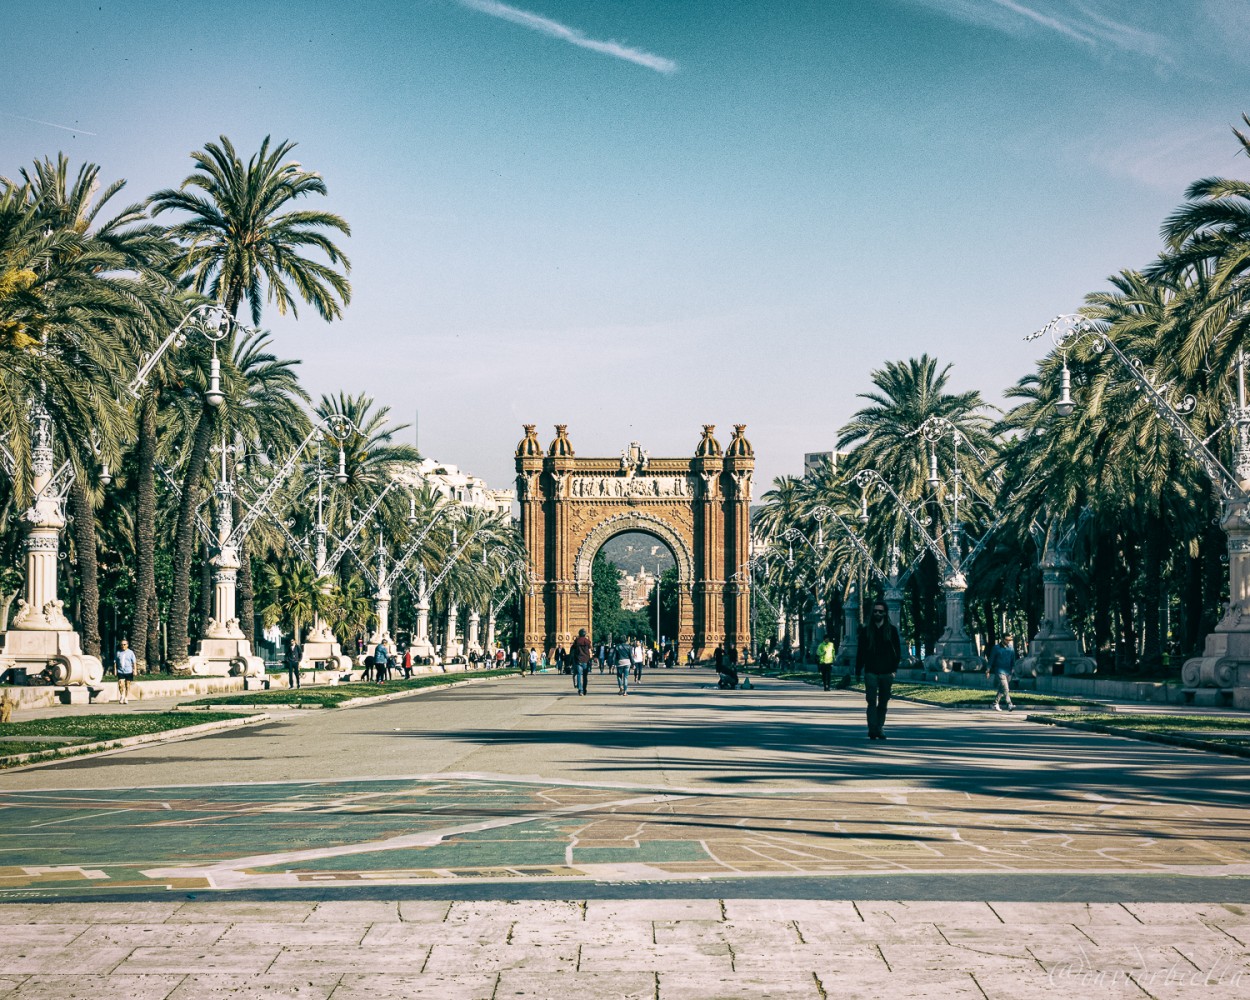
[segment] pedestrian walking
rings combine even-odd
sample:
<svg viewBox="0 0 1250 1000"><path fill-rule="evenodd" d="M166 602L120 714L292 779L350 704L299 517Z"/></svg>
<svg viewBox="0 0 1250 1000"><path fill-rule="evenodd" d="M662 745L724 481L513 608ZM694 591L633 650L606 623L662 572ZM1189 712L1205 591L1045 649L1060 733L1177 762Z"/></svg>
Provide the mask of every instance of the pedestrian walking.
<svg viewBox="0 0 1250 1000"><path fill-rule="evenodd" d="M380 640L377 645L374 654L374 670L377 683L383 683L388 679L389 673L389 654L384 640Z"/></svg>
<svg viewBox="0 0 1250 1000"><path fill-rule="evenodd" d="M128 703L130 690L135 674L136 660L134 652L129 647L128 639L122 639L118 650L115 656L115 664L120 704Z"/></svg>
<svg viewBox="0 0 1250 1000"><path fill-rule="evenodd" d="M580 696L587 695L588 679L591 669L593 657L593 648L586 629L582 628L573 642L571 652L572 666L576 688Z"/></svg>
<svg viewBox="0 0 1250 1000"><path fill-rule="evenodd" d="M405 679L411 679L413 667L413 659L410 645L405 646L402 665Z"/></svg>
<svg viewBox="0 0 1250 1000"><path fill-rule="evenodd" d="M645 654L642 644L640 640L636 640L631 649L631 660L633 667L635 683L641 683Z"/></svg>
<svg viewBox="0 0 1250 1000"><path fill-rule="evenodd" d="M632 662L632 648L626 641L622 640L615 647L613 653L618 684L618 694L623 696L628 694L628 686Z"/></svg>
<svg viewBox="0 0 1250 1000"><path fill-rule="evenodd" d="M531 676L534 675L538 667L539 657L535 647L531 647L529 654L529 672Z"/></svg>
<svg viewBox="0 0 1250 1000"><path fill-rule="evenodd" d="M606 643L601 642L598 646L598 663L599 673L603 674L605 670L605 666L608 654L608 647Z"/></svg>
<svg viewBox="0 0 1250 1000"><path fill-rule="evenodd" d="M863 672L867 706L867 725L870 739L887 739L883 728L893 683L901 655L901 641L898 631L888 617L886 605L876 601L872 606L869 624L861 631L856 652L856 673Z"/></svg>
<svg viewBox="0 0 1250 1000"><path fill-rule="evenodd" d="M300 662L302 658L302 646L293 639L287 651L286 665L288 688L297 689L301 687L301 677Z"/></svg>
<svg viewBox="0 0 1250 1000"><path fill-rule="evenodd" d="M817 650L817 655L822 683L823 691L830 691L832 686L832 670L835 654L834 642L826 635Z"/></svg>
<svg viewBox="0 0 1250 1000"><path fill-rule="evenodd" d="M1003 634L991 651L986 676L994 681L995 696L992 708L996 711L1002 711L1001 703L1005 698L1007 711L1014 711L1010 690L1010 683L1017 657L1012 644L1012 636Z"/></svg>

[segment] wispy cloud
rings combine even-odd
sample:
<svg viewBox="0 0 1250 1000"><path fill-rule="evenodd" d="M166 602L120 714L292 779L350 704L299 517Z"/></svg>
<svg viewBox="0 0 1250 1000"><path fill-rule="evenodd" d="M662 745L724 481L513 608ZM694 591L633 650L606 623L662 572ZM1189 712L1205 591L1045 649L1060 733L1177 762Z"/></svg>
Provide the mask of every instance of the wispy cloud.
<svg viewBox="0 0 1250 1000"><path fill-rule="evenodd" d="M1084 159L1111 176L1128 179L1144 186L1179 196L1188 184L1202 177L1239 175L1242 170L1237 157L1237 146L1227 127L1198 127L1177 123L1173 125L1160 124L1147 136L1116 136L1114 140L1087 140L1068 149L1068 155L1077 160Z"/></svg>
<svg viewBox="0 0 1250 1000"><path fill-rule="evenodd" d="M926 8L956 20L1016 36L1039 30L1056 34L1094 50L1118 50L1144 55L1165 63L1171 63L1163 36L1093 9L1081 0L1031 0L1030 4L1015 0L903 0L908 3Z"/></svg>
<svg viewBox="0 0 1250 1000"><path fill-rule="evenodd" d="M598 40L590 37L580 30L542 16L493 0L454 0L460 5L471 10L511 22L579 47L633 63L663 74L671 74L677 72L678 64L671 59L613 41Z"/></svg>

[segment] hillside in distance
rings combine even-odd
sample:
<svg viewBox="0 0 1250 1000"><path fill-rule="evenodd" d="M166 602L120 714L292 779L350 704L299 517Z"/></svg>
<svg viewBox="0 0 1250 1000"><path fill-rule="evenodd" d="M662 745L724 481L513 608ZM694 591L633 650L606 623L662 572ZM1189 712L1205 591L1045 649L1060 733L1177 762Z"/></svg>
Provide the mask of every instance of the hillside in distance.
<svg viewBox="0 0 1250 1000"><path fill-rule="evenodd" d="M599 553L605 559L616 564L625 574L639 576L644 569L653 574L659 569L660 574L675 564L675 560L666 545L654 536L640 532L628 532L612 538L602 546Z"/></svg>

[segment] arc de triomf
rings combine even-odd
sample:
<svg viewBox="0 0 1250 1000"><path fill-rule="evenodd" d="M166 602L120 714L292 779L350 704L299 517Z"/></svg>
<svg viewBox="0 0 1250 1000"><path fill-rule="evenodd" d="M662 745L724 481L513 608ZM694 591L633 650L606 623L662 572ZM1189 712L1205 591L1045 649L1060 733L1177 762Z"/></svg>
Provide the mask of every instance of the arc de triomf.
<svg viewBox="0 0 1250 1000"><path fill-rule="evenodd" d="M582 626L592 635L592 560L603 544L616 535L634 530L651 534L666 544L675 557L679 583L679 656L693 648L700 659L709 658L718 644L745 650L750 642L749 508L755 455L740 424L724 450L707 424L691 458L652 458L635 442L617 458L576 457L565 425L556 425L556 436L545 451L529 423L515 453L522 531L528 554L531 585L523 596L524 645L542 650L570 642Z"/></svg>

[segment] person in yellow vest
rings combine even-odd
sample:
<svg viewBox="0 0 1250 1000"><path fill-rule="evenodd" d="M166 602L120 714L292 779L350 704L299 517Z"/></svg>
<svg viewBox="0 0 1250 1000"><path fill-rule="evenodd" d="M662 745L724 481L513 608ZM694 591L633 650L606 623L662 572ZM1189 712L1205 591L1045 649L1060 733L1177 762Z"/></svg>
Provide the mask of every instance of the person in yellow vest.
<svg viewBox="0 0 1250 1000"><path fill-rule="evenodd" d="M827 691L831 690L832 684L832 671L835 655L835 646L827 635L818 647L817 654L823 689Z"/></svg>

